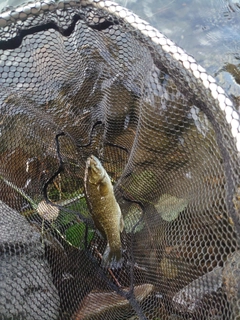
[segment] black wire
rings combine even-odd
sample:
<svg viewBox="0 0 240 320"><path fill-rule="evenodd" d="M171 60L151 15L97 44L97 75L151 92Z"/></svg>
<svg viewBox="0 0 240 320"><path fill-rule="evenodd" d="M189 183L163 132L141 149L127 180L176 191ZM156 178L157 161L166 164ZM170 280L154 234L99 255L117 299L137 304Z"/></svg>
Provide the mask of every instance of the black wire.
<svg viewBox="0 0 240 320"><path fill-rule="evenodd" d="M92 127L91 131L90 132L89 142L88 143L84 145L76 144L77 147L87 147L91 145L92 143L92 136L94 128L98 125L103 124L103 122L99 120L100 121L96 121Z"/></svg>
<svg viewBox="0 0 240 320"><path fill-rule="evenodd" d="M59 174L64 171L64 163L62 159L60 151L59 138L61 136L65 136L65 132L61 132L57 134L55 138L56 144L56 151L59 161L59 166L55 173L46 181L44 185L42 190L43 196L46 202L51 204L53 206L57 207L61 210L63 210L68 213L74 214L79 217L80 220L84 223L90 227L94 227L93 226L92 220L87 218L79 213L67 208L61 206L54 203L48 198L47 191L48 187Z"/></svg>
<svg viewBox="0 0 240 320"><path fill-rule="evenodd" d="M110 142L106 142L105 144L111 146L116 147L128 153L129 153L129 150L128 149L124 147Z"/></svg>
<svg viewBox="0 0 240 320"><path fill-rule="evenodd" d="M92 127L90 133L89 137L89 141L88 143L83 145L79 144L76 144L77 147L87 147L91 145L92 143L92 138L93 132L96 126L99 125L104 125L104 123L100 120L99 120L95 122ZM128 153L129 153L129 150L126 148L117 144L116 144L109 142L105 142L105 145L107 145L115 147L120 149Z"/></svg>
<svg viewBox="0 0 240 320"><path fill-rule="evenodd" d="M66 134L63 132L61 132L57 134L55 138L56 144L56 150L59 161L59 166L56 172L47 180L43 186L42 193L43 191L43 196L45 200L47 203L51 203L51 202L48 197L47 192L48 187L59 174L64 171L64 165L60 152L60 148L58 139L60 136L64 136Z"/></svg>
<svg viewBox="0 0 240 320"><path fill-rule="evenodd" d="M91 24L87 23L88 27L92 28L93 29L98 31L102 31L107 29L111 26L115 24L114 23L114 22L106 20L103 20L105 21L95 24ZM116 25L118 23L116 22L115 22Z"/></svg>
<svg viewBox="0 0 240 320"><path fill-rule="evenodd" d="M50 29L54 29L60 33L64 36L70 36L75 29L76 24L79 20L83 20L84 18L83 16L79 14L75 14L73 17L71 22L68 28L65 29L60 26L57 25L54 21L50 21L44 24L39 25L31 27L28 29L21 29L17 31L17 35L7 40L1 40L0 43L0 49L4 50L13 49L20 47L21 44L23 39L28 35L43 31L46 31Z"/></svg>

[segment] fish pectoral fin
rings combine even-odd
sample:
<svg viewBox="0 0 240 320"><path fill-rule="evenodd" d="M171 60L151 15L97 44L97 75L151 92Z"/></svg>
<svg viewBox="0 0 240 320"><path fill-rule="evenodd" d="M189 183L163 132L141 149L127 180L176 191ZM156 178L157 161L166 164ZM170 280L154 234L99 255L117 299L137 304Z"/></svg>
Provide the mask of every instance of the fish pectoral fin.
<svg viewBox="0 0 240 320"><path fill-rule="evenodd" d="M99 186L99 190L101 197L105 197L109 192L109 188L107 183L103 182L101 182Z"/></svg>

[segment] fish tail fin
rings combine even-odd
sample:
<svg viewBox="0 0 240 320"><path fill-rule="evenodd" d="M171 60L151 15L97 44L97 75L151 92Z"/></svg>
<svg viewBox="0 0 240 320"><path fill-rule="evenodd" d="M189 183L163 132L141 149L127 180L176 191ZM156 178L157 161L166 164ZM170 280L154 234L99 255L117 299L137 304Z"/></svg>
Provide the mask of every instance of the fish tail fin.
<svg viewBox="0 0 240 320"><path fill-rule="evenodd" d="M110 248L110 247L108 244L103 255L102 260L101 266L105 268L116 269L121 268L122 266L123 261L122 254L122 249L121 247L116 249Z"/></svg>

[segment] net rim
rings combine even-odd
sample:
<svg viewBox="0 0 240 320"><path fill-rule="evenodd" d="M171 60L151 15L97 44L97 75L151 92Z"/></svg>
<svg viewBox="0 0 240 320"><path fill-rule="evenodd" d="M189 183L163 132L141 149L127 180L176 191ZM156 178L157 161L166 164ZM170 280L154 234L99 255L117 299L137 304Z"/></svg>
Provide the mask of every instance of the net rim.
<svg viewBox="0 0 240 320"><path fill-rule="evenodd" d="M30 2L0 13L0 29L15 23L18 21L25 21L30 15L34 16L39 15L45 12L53 12L59 9L65 9L69 7L92 6L96 8L106 10L109 14L113 14L118 18L129 24L151 40L155 45L159 45L163 51L169 54L175 60L195 78L201 81L204 87L209 91L211 95L217 103L218 110L224 115L226 121L230 126L232 137L235 141L236 148L240 158L240 116L225 91L217 84L215 79L200 65L196 61L192 56L187 54L183 49L177 46L174 42L148 23L129 10L112 1L96 0L82 0L74 1L70 0L58 1L46 0L42 2L40 1Z"/></svg>

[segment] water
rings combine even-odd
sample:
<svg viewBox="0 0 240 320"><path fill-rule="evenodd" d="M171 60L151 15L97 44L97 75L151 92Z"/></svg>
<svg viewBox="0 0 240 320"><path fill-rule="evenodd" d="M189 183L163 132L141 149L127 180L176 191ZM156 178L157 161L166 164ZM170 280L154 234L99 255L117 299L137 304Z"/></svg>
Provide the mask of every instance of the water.
<svg viewBox="0 0 240 320"><path fill-rule="evenodd" d="M240 0L168 0L170 1L162 0L117 0L118 3L126 7L143 18L172 40L189 54L193 56L218 82L232 98L236 104L237 107L240 111Z"/></svg>
<svg viewBox="0 0 240 320"><path fill-rule="evenodd" d="M218 82L232 98L240 110L240 0L142 0L116 0L119 4L126 7L135 13L155 27L196 59ZM0 9L7 5L14 5L21 4L22 0L8 0L0 3Z"/></svg>

